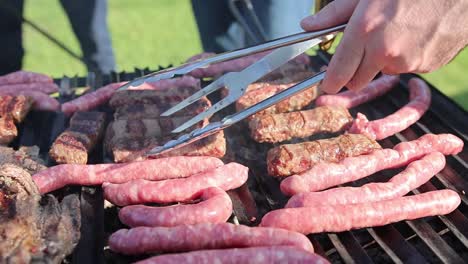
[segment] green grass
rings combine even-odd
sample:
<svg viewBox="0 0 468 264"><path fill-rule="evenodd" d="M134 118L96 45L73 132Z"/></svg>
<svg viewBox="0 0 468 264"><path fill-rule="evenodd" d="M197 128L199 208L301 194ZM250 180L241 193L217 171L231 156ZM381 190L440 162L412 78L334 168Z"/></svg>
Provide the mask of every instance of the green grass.
<svg viewBox="0 0 468 264"><path fill-rule="evenodd" d="M160 65L178 64L194 54L201 52L201 47L189 0L110 0L109 5L109 15L108 20L118 67L118 70L132 71L136 67L142 68L146 67L155 68ZM24 44L26 51L23 67L27 70L42 72L58 77L65 75L83 75L86 71L85 67L26 25L24 31ZM57 0L36 0L26 1L25 16L52 34L76 52L80 53L79 45L73 34L62 8ZM468 110L468 50L464 50L453 62L435 73L424 75L428 80Z"/></svg>

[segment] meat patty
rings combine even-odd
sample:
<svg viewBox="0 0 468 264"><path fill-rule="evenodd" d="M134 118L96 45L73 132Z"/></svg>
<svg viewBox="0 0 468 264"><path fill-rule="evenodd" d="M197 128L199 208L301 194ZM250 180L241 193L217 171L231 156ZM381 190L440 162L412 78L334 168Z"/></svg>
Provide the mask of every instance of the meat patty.
<svg viewBox="0 0 468 264"><path fill-rule="evenodd" d="M0 144L2 145L6 145L8 144L16 138L18 134L17 128L12 117L8 116L6 117L0 117Z"/></svg>
<svg viewBox="0 0 468 264"><path fill-rule="evenodd" d="M336 133L347 129L351 124L353 119L347 109L340 107L331 107L325 106L323 107L317 107L313 109L287 113L266 114L252 118L249 123L250 132L253 139L258 142L267 142L271 143L289 140L296 138L302 138L322 133Z"/></svg>
<svg viewBox="0 0 468 264"><path fill-rule="evenodd" d="M369 153L374 150L382 148L377 142L361 134L347 134L332 138L294 144L286 144L270 149L267 154L267 166L269 175L283 177L302 172L321 162L338 162L347 157L357 156Z"/></svg>
<svg viewBox="0 0 468 264"><path fill-rule="evenodd" d="M16 123L21 123L32 108L33 100L31 97L20 95L18 96L4 95L0 97L0 117L6 117L11 116Z"/></svg>
<svg viewBox="0 0 468 264"><path fill-rule="evenodd" d="M70 121L70 125L68 129L59 135L52 145L49 153L50 157L58 163L86 164L88 160L88 154L95 146L103 133L105 121L105 113L99 112L76 112Z"/></svg>

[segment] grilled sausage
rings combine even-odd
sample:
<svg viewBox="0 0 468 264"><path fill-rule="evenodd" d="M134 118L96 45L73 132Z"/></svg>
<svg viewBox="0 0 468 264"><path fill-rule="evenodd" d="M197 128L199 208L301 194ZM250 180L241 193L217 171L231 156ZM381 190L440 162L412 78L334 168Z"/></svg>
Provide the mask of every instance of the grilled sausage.
<svg viewBox="0 0 468 264"><path fill-rule="evenodd" d="M353 204L393 199L399 197L403 196L430 180L430 178L444 168L445 164L445 159L444 155L438 152L434 152L425 156L420 160L410 163L404 171L396 175L387 182L368 183L360 187L340 187L318 192L306 192L297 194L292 196L285 207L289 208L298 207L307 207L324 205L347 204Z"/></svg>
<svg viewBox="0 0 468 264"><path fill-rule="evenodd" d="M0 77L0 85L20 84L29 83L51 83L53 82L52 78L46 75L39 73L24 71L19 71L1 76Z"/></svg>
<svg viewBox="0 0 468 264"><path fill-rule="evenodd" d="M153 226L172 227L182 225L191 225L201 223L219 223L226 222L232 213L232 202L228 194L222 189L215 187L211 187L201 190L194 194L193 198L202 200L198 203L194 204L175 205L166 207L154 207L142 205L135 205L123 207L119 212L119 220L126 225L133 227L140 226Z"/></svg>
<svg viewBox="0 0 468 264"><path fill-rule="evenodd" d="M408 196L382 201L361 203L357 204L335 205L323 205L310 207L296 208L289 208L272 211L266 214L262 219L261 226L282 228L306 234L326 232L340 232L355 229L369 227L380 226L404 220L411 220L429 216L444 215L454 211L459 205L461 201L460 196L455 192L451 190L438 190L421 194Z"/></svg>
<svg viewBox="0 0 468 264"><path fill-rule="evenodd" d="M236 225L229 223L203 223L194 225L182 225L168 228L164 227L138 227L130 229L121 229L111 235L109 239L109 246L113 251L125 254L139 254L159 252L178 252L208 249L239 248L265 246L293 246L313 253L313 247L309 239L301 234L282 229L259 227L251 227L240 225Z"/></svg>
<svg viewBox="0 0 468 264"><path fill-rule="evenodd" d="M59 89L57 85L53 83L23 83L19 84L0 85L0 92L9 93L14 93L20 91L34 91L49 94L53 93L58 92L58 88Z"/></svg>
<svg viewBox="0 0 468 264"><path fill-rule="evenodd" d="M215 263L232 264L244 263L255 264L281 264L285 263L304 264L322 264L329 263L328 261L318 255L294 247L282 246L277 246L273 247L261 247L241 248L214 250L205 250L179 254L170 254L157 256L136 263L139 264L150 264L154 263L161 264L186 263L209 264Z"/></svg>
<svg viewBox="0 0 468 264"><path fill-rule="evenodd" d="M98 185L104 182L121 183L137 179L161 180L188 177L188 176L222 166L223 162L217 158L209 157L171 157L166 158L119 164L103 164L91 165L65 164L54 166L33 175L33 179L36 183L41 193L47 193L71 184L84 185Z"/></svg>
<svg viewBox="0 0 468 264"><path fill-rule="evenodd" d="M380 145L375 141L363 135L355 134L348 134L333 138L295 144L286 144L270 149L267 154L267 166L269 175L276 176L287 176L305 171L319 163L324 162L338 162L345 158L369 153L376 149L380 149Z"/></svg>
<svg viewBox="0 0 468 264"><path fill-rule="evenodd" d="M317 98L315 102L315 106L340 106L349 109L355 107L364 103L372 100L386 93L390 90L397 84L399 80L399 76L382 75L383 76L369 83L368 86L358 92L351 91L347 91L334 95L322 95Z"/></svg>
<svg viewBox="0 0 468 264"><path fill-rule="evenodd" d="M249 127L251 132L251 137L258 142L267 142L271 143L284 141L296 138L302 138L321 133L336 133L347 129L352 123L353 119L347 110L341 107L334 107L324 106L308 110L286 113L270 114L266 114L254 117L249 123Z"/></svg>
<svg viewBox="0 0 468 264"><path fill-rule="evenodd" d="M230 163L215 169L196 174L186 178L178 179L172 179L161 181L152 181L140 179L120 184L111 184L109 183L103 184L104 194L105 198L116 205L122 206L126 205L152 202L157 203L163 203L180 202L193 200L197 193L201 190L208 187L218 187L224 190L234 189L239 187L247 181L248 175L248 168L237 163Z"/></svg>
<svg viewBox="0 0 468 264"><path fill-rule="evenodd" d="M321 163L306 171L300 174L289 177L281 182L281 191L287 195L292 195L303 192L317 191L360 179L382 170L392 168L400 167L429 153L434 152L440 152L445 155L452 155L460 152L463 147L463 141L454 135L448 134L441 134L437 135L431 134L427 134L415 140L399 143L392 149L376 150L367 155L346 158L337 164L328 162Z"/></svg>
<svg viewBox="0 0 468 264"><path fill-rule="evenodd" d="M410 102L394 113L382 119L369 122L366 116L360 113L358 115L349 131L352 133L359 133L364 134L373 139L381 140L402 131L419 120L429 107L431 102L431 93L429 88L423 80L416 78L412 78L409 82L410 98Z"/></svg>

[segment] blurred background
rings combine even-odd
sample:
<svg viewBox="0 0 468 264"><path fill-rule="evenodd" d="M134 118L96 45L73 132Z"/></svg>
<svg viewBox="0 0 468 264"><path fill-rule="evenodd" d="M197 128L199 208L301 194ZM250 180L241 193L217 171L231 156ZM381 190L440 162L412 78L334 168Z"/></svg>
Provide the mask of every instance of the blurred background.
<svg viewBox="0 0 468 264"><path fill-rule="evenodd" d="M117 67L117 71L133 71L135 67L155 69L159 66L178 65L191 56L202 51L202 47L190 2L189 0L108 0L108 23ZM23 62L23 69L38 72L46 73L55 77L81 75L86 74L86 68L80 61L73 58L61 49L27 25L23 26L23 43L25 51L25 56ZM24 4L24 16L50 33L76 53L81 54L80 46L72 29L62 6L58 0L27 0ZM465 50L450 64L438 71L423 76L466 109L468 109L468 50Z"/></svg>

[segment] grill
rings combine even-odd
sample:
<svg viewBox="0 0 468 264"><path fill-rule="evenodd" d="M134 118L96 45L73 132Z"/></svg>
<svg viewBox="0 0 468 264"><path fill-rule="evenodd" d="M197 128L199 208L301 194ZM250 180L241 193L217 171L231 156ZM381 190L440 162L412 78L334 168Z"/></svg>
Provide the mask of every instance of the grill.
<svg viewBox="0 0 468 264"><path fill-rule="evenodd" d="M414 193L446 188L455 190L462 195L462 202L457 210L446 216L430 217L413 221L406 221L380 227L355 230L341 233L325 233L309 236L317 252L334 263L461 263L468 259L468 198L465 193L468 188L468 151L466 148L456 156L447 157L447 166L429 182L417 189ZM225 162L235 161L250 167L250 174L247 184L229 193L233 201L234 211L231 222L252 226L258 225L263 215L269 211L283 207L288 199L280 192L278 180L266 174L266 151L274 145L255 143L246 132L247 127L244 123L229 128L225 131L229 150L224 158ZM140 259L145 256L131 257L115 254L105 247L108 234L124 226L119 223L115 207L105 209L102 192L99 187L70 187L57 191L58 195L67 192L75 192L80 194L82 214L82 229L81 239L73 254L66 259L65 263L126 263ZM468 113L432 86L432 105L420 121L404 131L379 142L384 148L389 148L400 142L413 140L427 133L451 133L457 135L468 145ZM13 147L37 145L41 148L41 156L49 165L53 165L49 159L47 153L53 141L68 125L68 119L61 113L31 112L19 128L20 134L13 143ZM64 102L72 98L72 91L77 88L87 86L94 88L113 82L124 81L149 73L150 69L136 69L131 73L114 73L106 76L66 77L54 80L60 87L60 101ZM399 86L383 97L351 110L352 114L363 112L371 119L381 118L395 111L408 101L407 81L412 75L404 75ZM349 185L358 186L371 181L385 181L402 169L381 172ZM89 163L101 163L111 161L104 154L102 147L98 147L90 155ZM313 59L312 69L317 70L328 62L329 54L319 52ZM107 112L109 121L111 117L111 111L105 106L98 110ZM219 114L224 115L235 110L232 106Z"/></svg>

